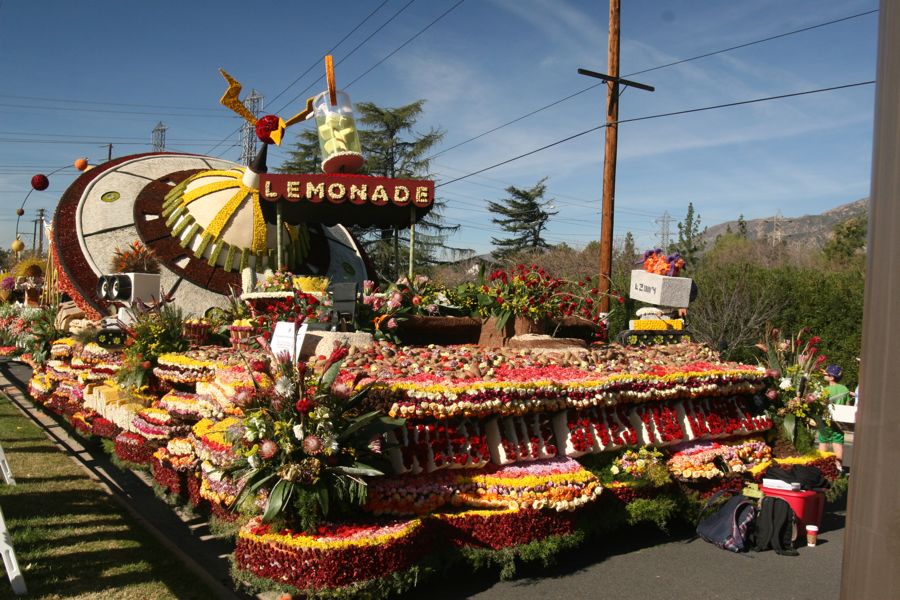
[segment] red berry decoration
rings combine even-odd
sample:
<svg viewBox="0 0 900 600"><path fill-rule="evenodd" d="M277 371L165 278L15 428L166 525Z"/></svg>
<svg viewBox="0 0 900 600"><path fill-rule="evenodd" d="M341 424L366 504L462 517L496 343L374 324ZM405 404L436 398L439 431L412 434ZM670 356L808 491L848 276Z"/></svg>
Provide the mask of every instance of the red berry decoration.
<svg viewBox="0 0 900 600"><path fill-rule="evenodd" d="M279 118L275 115L266 115L258 120L255 128L257 137L263 142L267 144L277 143L271 137L271 133L279 129Z"/></svg>
<svg viewBox="0 0 900 600"><path fill-rule="evenodd" d="M38 191L42 191L47 189L49 185L49 180L46 175L40 173L33 176L31 180L31 184L34 189Z"/></svg>

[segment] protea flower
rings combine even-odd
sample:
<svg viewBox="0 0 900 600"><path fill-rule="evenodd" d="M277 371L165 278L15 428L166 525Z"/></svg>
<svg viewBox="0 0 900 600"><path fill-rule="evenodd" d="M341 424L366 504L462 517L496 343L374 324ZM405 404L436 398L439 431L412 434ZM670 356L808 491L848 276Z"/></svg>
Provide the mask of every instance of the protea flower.
<svg viewBox="0 0 900 600"><path fill-rule="evenodd" d="M311 455L316 455L320 453L324 450L324 443L322 439L315 435L307 435L302 442L302 446L305 453Z"/></svg>
<svg viewBox="0 0 900 600"><path fill-rule="evenodd" d="M272 458L277 454L279 449L277 444L273 441L268 439L262 441L260 445L259 454L264 460L268 460Z"/></svg>

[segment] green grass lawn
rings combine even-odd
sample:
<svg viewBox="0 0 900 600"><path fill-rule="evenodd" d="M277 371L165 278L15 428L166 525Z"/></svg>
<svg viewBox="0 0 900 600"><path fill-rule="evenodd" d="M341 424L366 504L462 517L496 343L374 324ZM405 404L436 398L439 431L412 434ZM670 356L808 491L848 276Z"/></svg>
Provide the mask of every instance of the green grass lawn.
<svg viewBox="0 0 900 600"><path fill-rule="evenodd" d="M32 599L114 599L213 598L214 594L206 589L198 578L144 530L95 482L75 463L52 443L38 426L22 415L6 396L0 394L0 439L17 485L4 485L0 477L0 504L11 534L17 558ZM14 598L8 578L4 571L0 583L0 598Z"/></svg>

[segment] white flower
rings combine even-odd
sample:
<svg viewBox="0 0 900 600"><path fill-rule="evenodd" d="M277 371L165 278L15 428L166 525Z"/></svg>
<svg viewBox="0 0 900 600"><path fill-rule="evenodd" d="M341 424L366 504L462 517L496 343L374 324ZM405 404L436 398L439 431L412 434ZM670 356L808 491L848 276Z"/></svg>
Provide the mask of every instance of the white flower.
<svg viewBox="0 0 900 600"><path fill-rule="evenodd" d="M293 390L293 384L291 380L285 376L281 376L276 382L275 387L275 391L279 396L286 397L291 397Z"/></svg>
<svg viewBox="0 0 900 600"><path fill-rule="evenodd" d="M261 461L258 455L254 454L248 458L248 462L251 467L255 469L259 468L260 464L261 466Z"/></svg>
<svg viewBox="0 0 900 600"><path fill-rule="evenodd" d="M294 436L297 440L302 441L305 436L305 433L302 424L298 424L293 427L292 431Z"/></svg>
<svg viewBox="0 0 900 600"><path fill-rule="evenodd" d="M783 390L787 390L791 389L792 385L792 383L791 379L787 377L783 377L780 382L779 384L779 388Z"/></svg>
<svg viewBox="0 0 900 600"><path fill-rule="evenodd" d="M620 470L618 466L614 465L613 465L610 470L613 475L615 475L619 474Z"/></svg>

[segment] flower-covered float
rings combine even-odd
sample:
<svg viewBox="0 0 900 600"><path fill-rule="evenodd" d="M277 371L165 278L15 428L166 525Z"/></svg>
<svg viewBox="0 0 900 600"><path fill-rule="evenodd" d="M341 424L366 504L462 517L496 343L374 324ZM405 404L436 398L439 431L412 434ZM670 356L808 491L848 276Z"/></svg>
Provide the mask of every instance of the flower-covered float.
<svg viewBox="0 0 900 600"><path fill-rule="evenodd" d="M833 479L839 475L829 455L789 460L773 457L773 371L725 361L707 348L688 342L640 348L613 345L523 348L468 345L399 345L387 335L418 309L450 300L421 277L402 280L381 294L365 283L358 304L379 339L362 334L332 335L338 345L298 344L294 353L271 351L275 324L328 323L327 281L363 282L365 258L340 224L409 224L427 212L433 200L433 182L374 178L352 173L359 164L352 116L334 96L316 118L323 141L324 174L266 175L265 148L249 168L199 156L157 154L126 157L85 171L64 195L56 215L52 248L60 287L92 318L110 308L96 289L116 248L149 249L160 261L162 288L174 293L175 305L164 297L137 308L116 335L95 324L35 342L29 358L35 369L28 389L37 403L67 419L78 434L100 438L123 466L147 469L170 500L206 511L235 530L234 578L249 587L307 594L385 595L411 588L438 563L460 559L481 563L541 555L583 542L588 532L620 519L640 522L642 503L662 499L651 520L686 499L695 500L760 479L768 466L812 462ZM596 318L587 281L567 290L536 267L496 273L480 292L488 301L518 293L519 302L472 308L505 324L519 316L531 321L575 314L590 322ZM251 116L239 102L240 85L225 73L229 86L222 102L254 125L263 144L279 142L285 128L314 113L315 99L291 119ZM193 307L228 306L223 293L232 287L245 292L228 320L180 313ZM0 312L0 327L9 341L39 320L28 313ZM678 258L647 257L649 270L677 275Z"/></svg>

